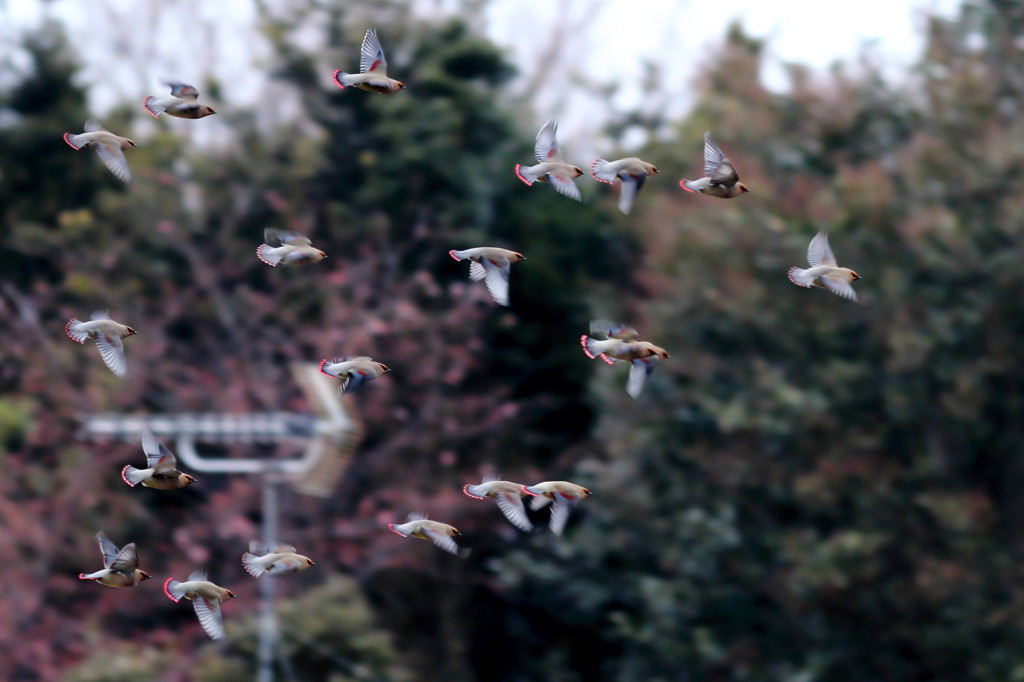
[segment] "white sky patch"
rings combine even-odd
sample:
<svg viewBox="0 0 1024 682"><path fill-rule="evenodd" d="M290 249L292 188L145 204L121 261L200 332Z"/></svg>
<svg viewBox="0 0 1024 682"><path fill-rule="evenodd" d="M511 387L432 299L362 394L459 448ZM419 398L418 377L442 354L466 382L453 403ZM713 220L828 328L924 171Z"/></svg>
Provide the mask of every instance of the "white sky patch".
<svg viewBox="0 0 1024 682"><path fill-rule="evenodd" d="M599 130L612 111L657 108L679 117L693 101L691 90L694 71L721 42L731 22L739 20L747 34L768 40L764 81L773 90L786 87L783 63L802 63L820 72L839 60L852 61L866 46L896 74L915 60L922 46L925 15L954 16L960 0L860 0L856 3L826 3L797 0L734 0L726 4L683 0L563 0L548 3L494 0L484 8L486 34L504 49L520 71L520 80L512 86L513 95L528 95L535 110L523 112L522 125L536 128L550 117L558 117L560 139L570 151L575 141L592 154L600 144ZM211 72L222 85L224 102L211 102L216 109L252 107L269 80L259 67L269 61L271 51L257 30L253 0L51 0L0 1L0 37L7 46L18 29L36 25L46 16L60 20L83 55L82 83L92 86L90 96L98 115L120 101L140 99L147 94L162 95L162 80L173 77L198 84ZM660 70L659 100L652 99L639 83L643 62L655 62ZM420 0L413 5L424 16L437 17L453 10L458 2ZM581 84L614 86L614 96L586 94ZM540 61L561 29L561 37L546 63Z"/></svg>

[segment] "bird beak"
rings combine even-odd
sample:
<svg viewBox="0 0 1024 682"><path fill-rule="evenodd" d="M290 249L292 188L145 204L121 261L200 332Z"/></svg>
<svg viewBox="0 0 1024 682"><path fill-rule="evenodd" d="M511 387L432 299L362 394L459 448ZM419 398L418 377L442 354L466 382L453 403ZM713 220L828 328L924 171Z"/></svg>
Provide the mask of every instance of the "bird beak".
<svg viewBox="0 0 1024 682"><path fill-rule="evenodd" d="M153 577L149 574L143 571L142 573L141 571L141 580L151 579L149 578Z"/></svg>

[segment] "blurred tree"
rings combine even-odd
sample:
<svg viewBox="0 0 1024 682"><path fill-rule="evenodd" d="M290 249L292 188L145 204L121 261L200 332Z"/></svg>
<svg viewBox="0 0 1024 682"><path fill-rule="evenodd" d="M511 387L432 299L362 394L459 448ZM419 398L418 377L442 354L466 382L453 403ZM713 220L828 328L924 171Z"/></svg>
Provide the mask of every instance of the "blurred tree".
<svg viewBox="0 0 1024 682"><path fill-rule="evenodd" d="M1021 676L1021 604L1016 585L1020 520L1019 412L1024 395L1024 376L1015 350L1024 335L1020 267L1024 244L1016 198L1021 192L1021 79L1014 59L1024 16L1013 3L968 4L956 20L931 19L918 87L890 84L869 52L855 69L838 65L826 80L794 65L789 93L769 93L760 83L761 45L735 28L701 77L704 99L680 126L679 142L644 151L644 155L697 159L701 131L711 128L753 193L728 203L678 194L654 199L642 228L649 270L637 276L651 287L649 335L670 350L638 404L621 407L621 376L603 378L602 456L583 460L575 476L594 491L561 543L508 555L498 569L511 595L523 596L531 626L551 638L524 659L528 679L590 680L1011 680ZM829 231L838 260L860 272L862 305L794 287L783 276L789 265L803 265L806 244L817 230Z"/></svg>

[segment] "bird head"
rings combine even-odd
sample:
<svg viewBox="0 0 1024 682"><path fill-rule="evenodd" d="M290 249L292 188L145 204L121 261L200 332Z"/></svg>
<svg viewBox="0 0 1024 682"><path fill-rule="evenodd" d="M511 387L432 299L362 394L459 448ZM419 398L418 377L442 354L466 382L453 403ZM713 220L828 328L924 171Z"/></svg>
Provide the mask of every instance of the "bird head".
<svg viewBox="0 0 1024 682"><path fill-rule="evenodd" d="M306 562L307 566L315 566L315 562L308 558L306 558Z"/></svg>
<svg viewBox="0 0 1024 682"><path fill-rule="evenodd" d="M148 573L144 571L138 570L139 578L140 582L151 578L152 576Z"/></svg>
<svg viewBox="0 0 1024 682"><path fill-rule="evenodd" d="M855 281L861 279L861 277L855 272L851 270L850 272L851 280L851 281Z"/></svg>
<svg viewBox="0 0 1024 682"><path fill-rule="evenodd" d="M236 596L234 593L229 590L225 590L226 596L225 600L235 598Z"/></svg>
<svg viewBox="0 0 1024 682"><path fill-rule="evenodd" d="M126 327L127 331L127 336L130 336L138 334L139 332L133 328L129 327Z"/></svg>
<svg viewBox="0 0 1024 682"><path fill-rule="evenodd" d="M405 84L401 82L397 82L398 87L400 90L406 88Z"/></svg>
<svg viewBox="0 0 1024 682"><path fill-rule="evenodd" d="M380 366L380 370L384 373L388 373L392 370L386 365L382 363L376 363Z"/></svg>
<svg viewBox="0 0 1024 682"><path fill-rule="evenodd" d="M187 474L182 473L181 476L185 486L192 484L196 481L195 477Z"/></svg>
<svg viewBox="0 0 1024 682"><path fill-rule="evenodd" d="M526 259L525 256L520 253L514 251L513 255L514 257L516 262L521 261Z"/></svg>
<svg viewBox="0 0 1024 682"><path fill-rule="evenodd" d="M592 493L589 489L583 488L581 490L583 496L588 496L592 494Z"/></svg>
<svg viewBox="0 0 1024 682"><path fill-rule="evenodd" d="M577 167L574 167L575 177L578 177L584 174L584 171Z"/></svg>
<svg viewBox="0 0 1024 682"><path fill-rule="evenodd" d="M751 191L746 185L742 183L738 183L737 186L741 191L742 192L746 193Z"/></svg>
<svg viewBox="0 0 1024 682"><path fill-rule="evenodd" d="M204 106L201 110L201 117L212 115L216 113L212 107L208 106Z"/></svg>

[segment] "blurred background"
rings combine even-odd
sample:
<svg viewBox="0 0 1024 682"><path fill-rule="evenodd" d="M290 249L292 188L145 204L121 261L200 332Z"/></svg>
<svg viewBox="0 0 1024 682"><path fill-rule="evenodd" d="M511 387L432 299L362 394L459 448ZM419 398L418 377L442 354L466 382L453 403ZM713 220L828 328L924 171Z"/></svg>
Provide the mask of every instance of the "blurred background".
<svg viewBox="0 0 1024 682"><path fill-rule="evenodd" d="M12 680L236 682L255 678L258 592L238 559L262 524L258 477L209 475L176 493L125 487L118 471L143 459L138 443L85 439L80 416L102 411L139 417L195 412L313 411L288 366L343 355L372 354L393 372L345 400L363 427L346 469L317 496L282 486L280 536L318 565L275 582L281 631L276 680L705 681L1024 680L1024 596L1019 579L1023 538L1024 340L1024 5L999 0L898 7L871 3L834 21L774 2L775 12L708 15L689 2L659 2L636 14L616 3L568 2L535 11L501 1L317 1L150 2L0 3L0 491L1 679ZM563 154L574 165L634 154L659 166L627 217L616 211L615 189L580 177L583 204L515 179L513 164L532 163L533 136L548 117L560 117ZM544 511L528 535L459 489L489 472L526 484L565 478L592 489L559 539L547 531ZM670 352L635 402L624 393L626 370L586 359L578 344L593 317L624 321ZM129 375L122 381L62 332L66 320L104 309L142 333L126 341ZM209 641L188 605L169 602L158 585L198 567L240 597L224 605L227 642ZM808 240L825 229L841 264L857 270L860 305L788 282L786 269L805 265ZM511 308L498 308L445 252L488 243L525 253L511 275ZM710 129L753 192L728 202L682 192L676 182L701 172L703 132ZM409 87L393 97L335 88L333 69L355 70L364 31L377 26L392 74ZM102 565L93 535L101 528L118 546L135 541L153 581L121 591L77 580ZM139 144L126 153L135 181L122 185L90 151L74 152L60 138L92 119ZM330 258L309 268L269 268L254 256L266 226L306 233ZM139 104L169 77L194 83L218 115L198 121L149 117ZM459 527L465 560L385 530L415 511ZM294 458L301 447L202 446L217 457Z"/></svg>

